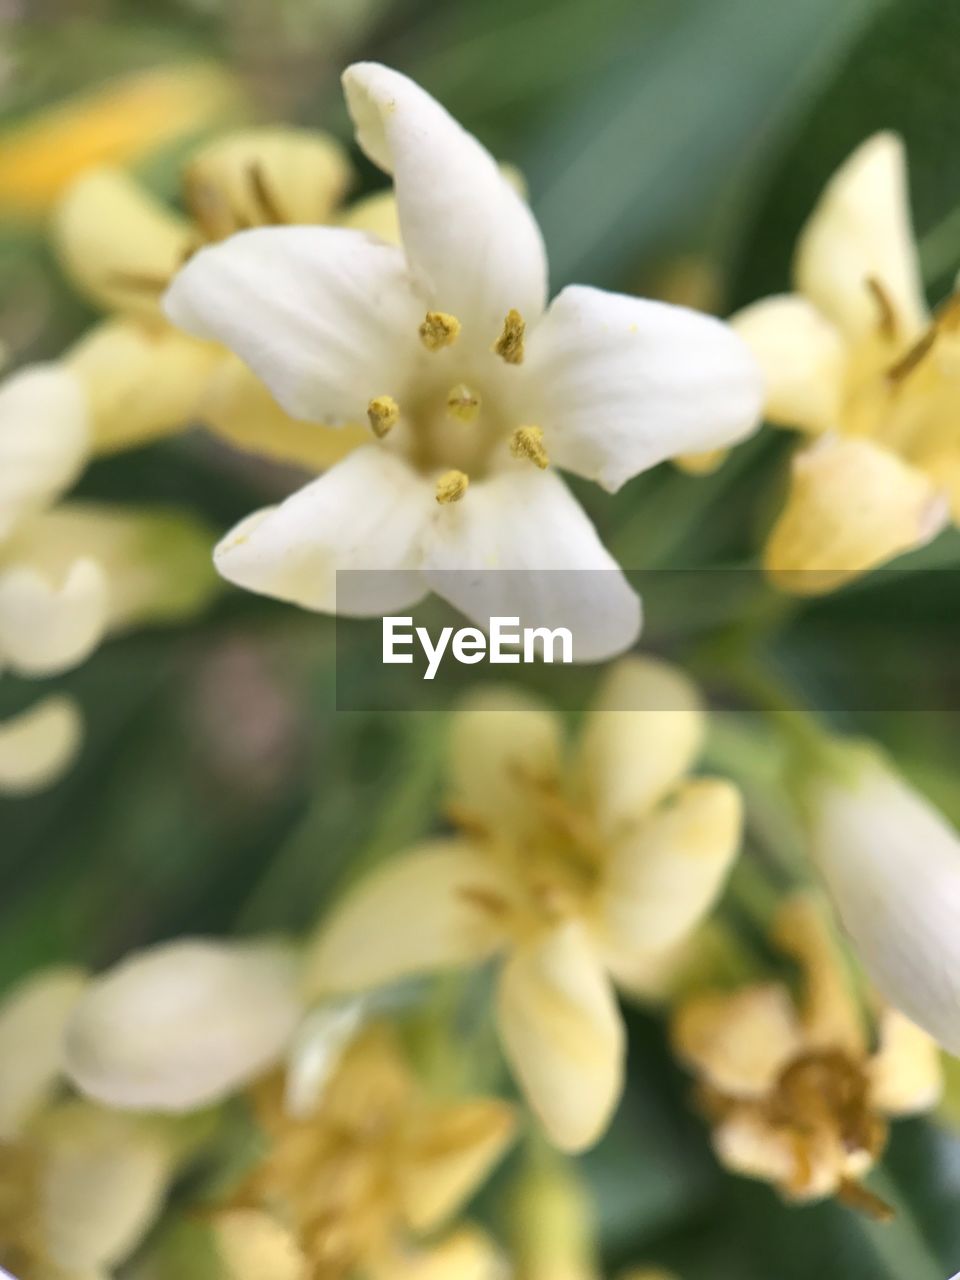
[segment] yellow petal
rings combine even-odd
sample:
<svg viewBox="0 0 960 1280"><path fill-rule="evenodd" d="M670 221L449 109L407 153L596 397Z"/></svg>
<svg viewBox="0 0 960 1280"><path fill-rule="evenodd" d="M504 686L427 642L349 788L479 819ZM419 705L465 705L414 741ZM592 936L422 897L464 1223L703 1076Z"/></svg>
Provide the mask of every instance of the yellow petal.
<svg viewBox="0 0 960 1280"><path fill-rule="evenodd" d="M252 1209L233 1209L215 1215L212 1225L215 1246L228 1280L308 1280L310 1268L295 1239L287 1228L267 1213Z"/></svg>
<svg viewBox="0 0 960 1280"><path fill-rule="evenodd" d="M368 196L351 203L339 219L339 225L352 229L364 231L375 235L389 243L400 245L401 239L396 200L392 188Z"/></svg>
<svg viewBox="0 0 960 1280"><path fill-rule="evenodd" d="M404 1217L412 1229L424 1233L434 1230L461 1208L483 1183L513 1141L516 1133L516 1113L508 1103L492 1099L471 1099L430 1108L414 1122L407 1137L400 1191Z"/></svg>
<svg viewBox="0 0 960 1280"><path fill-rule="evenodd" d="M96 453L105 454L142 445L173 432L179 432L199 419L199 406L211 379L224 359L222 350L211 344L199 342L158 321L152 325L133 320L115 320L101 323L89 331L66 355L66 364L84 386L90 403L92 447Z"/></svg>
<svg viewBox="0 0 960 1280"><path fill-rule="evenodd" d="M931 540L944 527L947 506L926 474L901 461L896 455L865 440L824 438L823 442L795 456L787 504L772 531L764 553L764 567L778 588L797 595L812 595L831 591L861 574Z"/></svg>
<svg viewBox="0 0 960 1280"><path fill-rule="evenodd" d="M621 838L612 854L601 895L599 928L611 949L629 956L669 949L681 943L710 909L721 891L740 844L743 808L739 792L728 782L712 779L697 779L683 784L672 798Z"/></svg>
<svg viewBox="0 0 960 1280"><path fill-rule="evenodd" d="M803 992L801 1015L807 1044L813 1048L842 1050L856 1061L862 1057L866 1049L865 1029L853 988L853 977L847 968L838 941L830 930L825 913L827 907L810 894L798 893L782 904L775 916L771 937L773 944L801 965L803 977Z"/></svg>
<svg viewBox="0 0 960 1280"><path fill-rule="evenodd" d="M607 1127L622 1092L625 1048L623 1022L608 978L583 927L573 921L518 949L505 965L499 981L497 1016L504 1052L551 1141L562 1150L579 1151L591 1146Z"/></svg>
<svg viewBox="0 0 960 1280"><path fill-rule="evenodd" d="M748 307L733 316L730 323L747 344L760 365L765 381L765 417L773 423L817 433L836 428L839 424L848 356L843 337L836 327L806 298L793 294L767 298Z"/></svg>
<svg viewBox="0 0 960 1280"><path fill-rule="evenodd" d="M838 1188L843 1171L840 1160L829 1157L837 1154L830 1149L823 1153L804 1149L803 1186L797 1185L798 1157L790 1131L777 1128L753 1110L737 1109L713 1131L713 1146L718 1158L725 1167L744 1176L772 1183L795 1200L810 1200L832 1195Z"/></svg>
<svg viewBox="0 0 960 1280"><path fill-rule="evenodd" d="M503 1255L491 1238L477 1228L468 1226L459 1228L455 1233L432 1245L407 1248L384 1261L368 1267L370 1280L510 1280L512 1272Z"/></svg>
<svg viewBox="0 0 960 1280"><path fill-rule="evenodd" d="M78 289L103 308L128 313L152 322L161 322L160 300L166 287L195 245L194 233L187 222L169 210L122 171L105 168L87 172L72 185L57 208L53 228L54 245L62 265Z"/></svg>
<svg viewBox="0 0 960 1280"><path fill-rule="evenodd" d="M728 449L715 449L703 452L679 455L672 460L675 466L687 474L695 476L702 476L711 474L722 466L730 452Z"/></svg>
<svg viewBox="0 0 960 1280"><path fill-rule="evenodd" d="M41 1227L46 1250L53 1262L68 1271L113 1267L123 1261L134 1249L159 1214L176 1164L177 1146L164 1128L139 1118L125 1116L83 1103L67 1103L46 1114L34 1132L42 1147L44 1158L41 1191Z"/></svg>
<svg viewBox="0 0 960 1280"><path fill-rule="evenodd" d="M5 131L0 139L0 205L19 215L34 217L45 212L71 180L96 165L129 163L160 148L173 139L235 112L239 99L237 84L221 67L207 62L160 67L119 77L58 104Z"/></svg>
<svg viewBox="0 0 960 1280"><path fill-rule="evenodd" d="M797 288L853 341L869 339L883 330L888 314L893 339L907 346L925 327L927 318L910 215L905 150L899 136L885 132L873 135L850 156L830 180L799 240L794 269ZM878 285L883 301L877 297Z"/></svg>
<svg viewBox="0 0 960 1280"><path fill-rule="evenodd" d="M960 523L960 449L937 450L916 460L919 466L930 475L936 488L945 494L950 510L951 518L955 524Z"/></svg>
<svg viewBox="0 0 960 1280"><path fill-rule="evenodd" d="M209 557L212 539L208 530L190 515L172 510L141 508L130 510L91 502L62 503L53 510L24 523L9 544L9 555L18 565L30 568L53 581L61 580L78 557L97 563L108 583L106 624L111 632L149 623L174 622L194 615L220 588Z"/></svg>
<svg viewBox="0 0 960 1280"><path fill-rule="evenodd" d="M62 1077L63 1039L66 1023L86 983L86 975L77 968L57 967L43 970L19 983L0 1003L0 1141L9 1141L17 1136L25 1123L50 1099Z"/></svg>
<svg viewBox="0 0 960 1280"><path fill-rule="evenodd" d="M0 666L6 663L19 673L28 676L55 674L69 669L85 660L100 641L106 628L108 611L108 584L102 568L93 560L82 558L71 563L61 583L49 580L32 569L15 565L0 573Z"/></svg>
<svg viewBox="0 0 960 1280"><path fill-rule="evenodd" d="M511 689L491 689L469 698L456 712L452 721L449 746L450 800L454 817L461 815L500 835L521 834L539 821L536 799L539 788L561 778L563 743L563 726L558 716L533 697Z"/></svg>
<svg viewBox="0 0 960 1280"><path fill-rule="evenodd" d="M47 788L69 767L79 750L82 738L82 722L80 713L73 701L60 697L49 697L21 714L0 722L0 794L27 794Z"/></svg>
<svg viewBox="0 0 960 1280"><path fill-rule="evenodd" d="M686 773L700 749L705 722L696 688L679 670L652 658L630 658L620 661L606 677L584 727L579 756L580 772L586 795L609 833L616 836L624 823L631 824L650 811L659 799Z"/></svg>
<svg viewBox="0 0 960 1280"><path fill-rule="evenodd" d="M803 1047L802 1029L789 990L777 984L755 985L730 993L708 993L690 998L679 1007L674 1020L672 1034L675 1051L703 1080L724 1094L742 1098L761 1097L770 1089L782 1069Z"/></svg>
<svg viewBox="0 0 960 1280"><path fill-rule="evenodd" d="M934 1040L897 1010L887 1006L879 1018L879 1043L877 1051L868 1064L872 1104L890 1115L898 1116L922 1113L931 1110L939 1103L944 1091L944 1077L939 1048Z"/></svg>
<svg viewBox="0 0 960 1280"><path fill-rule="evenodd" d="M48 505L71 485L85 462L89 441L88 411L82 385L64 366L56 364L33 365L18 372L0 384L0 539L7 537L19 521Z"/></svg>
<svg viewBox="0 0 960 1280"><path fill-rule="evenodd" d="M417 973L480 962L494 950L502 939L504 920L496 905L507 906L507 887L491 862L462 841L434 841L389 859L356 886L322 926L305 964L305 983L313 994L361 991Z"/></svg>
<svg viewBox="0 0 960 1280"><path fill-rule="evenodd" d="M343 146L327 134L283 126L269 126L230 133L201 148L184 168L183 183L185 202L208 240L219 240L244 229L267 225L316 225L330 222L352 179L352 169Z"/></svg>
<svg viewBox="0 0 960 1280"><path fill-rule="evenodd" d="M204 423L236 448L315 472L324 471L355 448L370 442L370 431L366 425L346 426L337 428L294 420L282 410L265 386L241 360L226 353L217 364L205 388L196 414Z"/></svg>

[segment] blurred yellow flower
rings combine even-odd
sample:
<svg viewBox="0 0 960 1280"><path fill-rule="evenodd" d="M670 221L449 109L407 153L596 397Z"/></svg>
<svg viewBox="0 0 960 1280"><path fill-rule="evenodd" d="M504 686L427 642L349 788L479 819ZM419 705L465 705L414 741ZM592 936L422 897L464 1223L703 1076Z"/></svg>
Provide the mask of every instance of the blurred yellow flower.
<svg viewBox="0 0 960 1280"><path fill-rule="evenodd" d="M56 1093L62 1081L64 1030L85 984L84 974L72 969L47 969L20 984L0 1004L0 1265L21 1280L86 1280L109 1272L133 1251L159 1212L184 1148L171 1127L144 1118L123 1116L77 1100L56 1101Z"/></svg>
<svg viewBox="0 0 960 1280"><path fill-rule="evenodd" d="M0 133L0 205L8 215L32 218L44 215L72 180L92 165L132 163L181 136L236 115L240 106L238 85L226 71L210 63L189 63L130 73L48 108Z"/></svg>
<svg viewBox="0 0 960 1280"><path fill-rule="evenodd" d="M429 1245L417 1245L417 1237L440 1229L473 1194L514 1139L514 1109L497 1099L429 1100L421 1093L390 1030L374 1024L351 1043L310 1107L291 1113L284 1078L274 1076L256 1088L252 1099L266 1146L265 1156L214 1222L217 1243L232 1280L318 1276L333 1280L361 1274L375 1280L494 1280L503 1273L497 1251L481 1233L466 1228Z"/></svg>
<svg viewBox="0 0 960 1280"><path fill-rule="evenodd" d="M741 806L738 791L724 780L685 777L700 748L704 719L695 691L680 673L652 660L627 659L609 674L569 766L564 761L560 717L520 694L483 695L454 717L452 736L452 816L461 834L425 844L391 860L360 884L322 929L307 963L307 981L316 994L360 990L410 974L501 958L496 1018L504 1050L553 1143L571 1151L589 1146L602 1134L619 1099L623 1082L624 1031L612 983L653 996L663 987L672 959L720 893L740 840Z"/></svg>
<svg viewBox="0 0 960 1280"><path fill-rule="evenodd" d="M160 297L179 268L197 249L251 227L286 224L351 223L351 211L339 212L353 174L344 150L325 134L279 126L254 128L224 136L202 147L183 168L182 188L187 217L163 207L124 172L108 168L89 169L68 189L56 212L53 240L65 270L80 291L113 316L92 329L68 354L68 363L84 383L91 398L93 447L97 453L118 450L202 422L240 447L320 471L367 437L359 427L338 432L296 421L282 411L261 382L225 347L185 336L168 324L160 308ZM359 203L357 213L365 231L395 235L392 203L372 198Z"/></svg>
<svg viewBox="0 0 960 1280"><path fill-rule="evenodd" d="M698 1076L700 1105L712 1123L714 1148L720 1161L734 1172L773 1183L789 1201L802 1202L836 1196L853 1207L882 1218L889 1209L861 1184L886 1145L889 1117L916 1114L936 1107L943 1086L936 1042L892 1008L881 1008L876 1023L877 1045L872 1049L853 983L818 901L802 894L786 901L777 916L771 940L800 965L804 983L798 1001L785 984L775 982L690 997L677 1010L673 1029L676 1052Z"/></svg>
<svg viewBox="0 0 960 1280"><path fill-rule="evenodd" d="M960 517L960 303L956 295L931 317L925 302L909 212L904 146L896 134L879 133L862 144L834 175L801 235L794 264L796 292L765 299L742 310L731 322L756 355L765 373L767 419L818 438L796 456L788 501L769 538L764 565L780 588L799 594L822 593L935 537L951 515Z"/></svg>

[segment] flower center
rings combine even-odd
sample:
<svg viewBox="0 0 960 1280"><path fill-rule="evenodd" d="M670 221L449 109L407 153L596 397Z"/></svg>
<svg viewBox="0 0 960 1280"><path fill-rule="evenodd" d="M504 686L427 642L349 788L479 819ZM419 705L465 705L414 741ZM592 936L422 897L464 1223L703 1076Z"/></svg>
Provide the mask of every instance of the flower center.
<svg viewBox="0 0 960 1280"><path fill-rule="evenodd" d="M36 1273L38 1260L42 1255L38 1207L39 1203L39 1162L35 1152L23 1144L0 1143L0 1267L23 1280L31 1280Z"/></svg>
<svg viewBox="0 0 960 1280"><path fill-rule="evenodd" d="M482 351L467 342L459 317L441 311L428 311L417 333L428 358L403 399L386 392L370 401L366 411L373 433L382 441L390 434L390 447L399 449L418 471L435 479L437 503L444 505L462 500L473 477L483 475L508 456L544 469L550 464L541 426L520 421L511 403L514 390L509 371L524 361L526 325L520 313L512 309L506 316L500 333L490 348Z"/></svg>

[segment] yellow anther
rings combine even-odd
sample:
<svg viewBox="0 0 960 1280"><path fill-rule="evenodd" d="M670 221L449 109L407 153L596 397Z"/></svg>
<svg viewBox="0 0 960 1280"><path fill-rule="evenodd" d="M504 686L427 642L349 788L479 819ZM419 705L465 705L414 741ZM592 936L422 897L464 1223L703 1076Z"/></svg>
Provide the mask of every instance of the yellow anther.
<svg viewBox="0 0 960 1280"><path fill-rule="evenodd" d="M506 315L501 333L494 346L493 351L507 363L516 365L522 363L524 356L525 323L518 310L512 309Z"/></svg>
<svg viewBox="0 0 960 1280"><path fill-rule="evenodd" d="M453 315L437 311L429 311L419 329L419 335L423 344L429 351L434 352L453 344L459 335L461 328L460 321Z"/></svg>
<svg viewBox="0 0 960 1280"><path fill-rule="evenodd" d="M453 387L450 391L447 398L447 405L448 413L453 417L465 423L469 423L475 420L479 412L481 404L480 395L462 383Z"/></svg>
<svg viewBox="0 0 960 1280"><path fill-rule="evenodd" d="M459 470L450 470L439 477L436 486L436 500L439 504L444 505L459 501L465 494L469 485L469 478L467 474Z"/></svg>
<svg viewBox="0 0 960 1280"><path fill-rule="evenodd" d="M515 458L528 460L541 469L546 469L549 464L549 458L543 443L544 433L540 427L533 425L526 425L516 428L510 440L510 452Z"/></svg>
<svg viewBox="0 0 960 1280"><path fill-rule="evenodd" d="M382 440L399 421L400 411L397 403L390 395L378 396L369 402L367 412L368 419L375 435Z"/></svg>

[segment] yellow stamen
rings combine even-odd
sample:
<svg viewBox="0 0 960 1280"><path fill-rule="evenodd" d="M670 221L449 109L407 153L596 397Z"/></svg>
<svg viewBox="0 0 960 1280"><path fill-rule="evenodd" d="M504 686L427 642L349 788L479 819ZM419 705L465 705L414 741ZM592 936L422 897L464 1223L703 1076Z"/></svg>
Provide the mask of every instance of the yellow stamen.
<svg viewBox="0 0 960 1280"><path fill-rule="evenodd" d="M398 422L400 414L399 406L394 398L388 395L383 395L375 398L369 402L367 412L368 419L375 435L382 440Z"/></svg>
<svg viewBox="0 0 960 1280"><path fill-rule="evenodd" d="M896 336L897 328L897 318L894 305L883 283L877 277L871 276L865 279L866 286L872 295L878 309L878 326L881 334L888 339Z"/></svg>
<svg viewBox="0 0 960 1280"><path fill-rule="evenodd" d="M447 407L449 415L465 423L473 422L478 415L481 403L480 395L461 382L451 389L447 398Z"/></svg>
<svg viewBox="0 0 960 1280"><path fill-rule="evenodd" d="M460 321L453 315L437 311L431 311L426 314L424 322L419 326L419 337L428 351L435 352L454 343L459 335L461 328Z"/></svg>
<svg viewBox="0 0 960 1280"><path fill-rule="evenodd" d="M543 443L544 434L542 429L534 424L517 427L510 440L510 452L516 458L526 459L534 463L539 469L546 469L549 464L549 458Z"/></svg>
<svg viewBox="0 0 960 1280"><path fill-rule="evenodd" d="M502 358L506 363L517 365L523 362L524 352L525 323L518 310L512 309L506 314L502 331L493 348L494 352Z"/></svg>
<svg viewBox="0 0 960 1280"><path fill-rule="evenodd" d="M438 478L436 486L436 500L439 504L444 505L461 500L466 492L469 485L469 478L467 474L459 470L450 470Z"/></svg>

